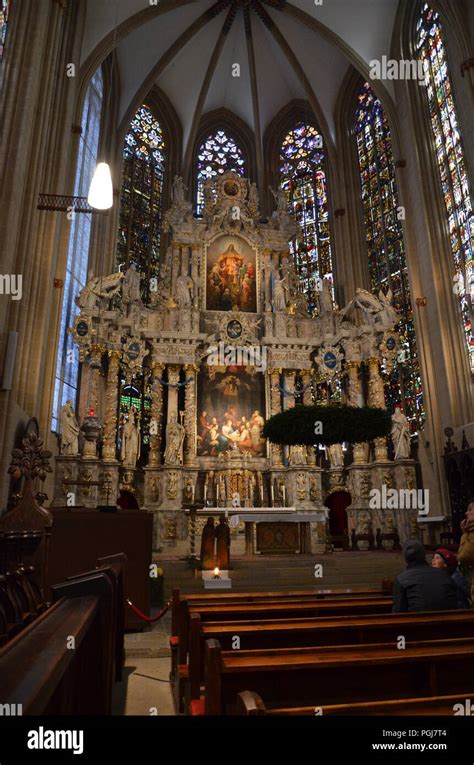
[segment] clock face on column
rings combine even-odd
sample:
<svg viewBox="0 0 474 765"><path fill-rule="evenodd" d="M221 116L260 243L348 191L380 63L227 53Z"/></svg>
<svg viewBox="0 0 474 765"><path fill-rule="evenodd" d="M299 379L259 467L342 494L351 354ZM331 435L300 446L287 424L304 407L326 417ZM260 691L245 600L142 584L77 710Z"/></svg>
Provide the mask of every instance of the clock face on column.
<svg viewBox="0 0 474 765"><path fill-rule="evenodd" d="M233 320L229 321L226 327L226 332L229 339L234 340L238 339L242 336L243 328L241 322L236 319L231 319Z"/></svg>

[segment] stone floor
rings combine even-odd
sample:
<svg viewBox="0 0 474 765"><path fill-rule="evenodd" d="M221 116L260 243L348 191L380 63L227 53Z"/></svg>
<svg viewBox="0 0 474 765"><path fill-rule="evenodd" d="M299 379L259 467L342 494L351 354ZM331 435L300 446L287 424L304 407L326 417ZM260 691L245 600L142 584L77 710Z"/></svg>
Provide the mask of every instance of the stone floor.
<svg viewBox="0 0 474 765"><path fill-rule="evenodd" d="M125 633L125 647L126 661L130 658L161 658L170 657L169 640L171 629L171 613L169 610L163 618L158 621L144 627L142 632ZM159 609L151 608L151 615L155 616Z"/></svg>
<svg viewBox="0 0 474 765"><path fill-rule="evenodd" d="M174 715L174 711L168 677L170 670L170 657L162 658L127 658L123 674L123 680L115 685L112 710L113 715L150 715L157 716Z"/></svg>

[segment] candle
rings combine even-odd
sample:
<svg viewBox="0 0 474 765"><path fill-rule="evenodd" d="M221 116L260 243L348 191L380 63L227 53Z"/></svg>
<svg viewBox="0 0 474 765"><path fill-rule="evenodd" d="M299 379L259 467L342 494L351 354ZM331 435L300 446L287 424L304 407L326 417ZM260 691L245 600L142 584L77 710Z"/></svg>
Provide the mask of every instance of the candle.
<svg viewBox="0 0 474 765"><path fill-rule="evenodd" d="M274 490L273 481L271 484L271 495L272 507L274 504Z"/></svg>
<svg viewBox="0 0 474 765"><path fill-rule="evenodd" d="M204 503L206 503L207 495L207 483L205 483L204 486Z"/></svg>
<svg viewBox="0 0 474 765"><path fill-rule="evenodd" d="M260 491L261 505L263 506L264 497L263 486L264 485L260 485Z"/></svg>
<svg viewBox="0 0 474 765"><path fill-rule="evenodd" d="M195 495L195 486L196 485L192 484L192 503L194 503Z"/></svg>
<svg viewBox="0 0 474 765"><path fill-rule="evenodd" d="M219 501L219 484L217 484L216 491L216 503L218 507Z"/></svg>
<svg viewBox="0 0 474 765"><path fill-rule="evenodd" d="M286 488L284 484L283 483L282 488L283 506L286 506Z"/></svg>

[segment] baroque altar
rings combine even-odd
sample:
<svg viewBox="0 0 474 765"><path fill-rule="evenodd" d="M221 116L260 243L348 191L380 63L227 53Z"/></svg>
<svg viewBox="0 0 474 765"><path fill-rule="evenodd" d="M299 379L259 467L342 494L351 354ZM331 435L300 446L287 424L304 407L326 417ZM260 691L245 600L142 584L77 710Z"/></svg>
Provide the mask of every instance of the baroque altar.
<svg viewBox="0 0 474 765"><path fill-rule="evenodd" d="M63 446L56 462L54 506L92 506L114 504L120 492L135 496L138 505L154 515L154 548L172 545L188 536L188 518L183 508L193 502L224 509L237 504L242 508L292 508L308 516L307 551L323 550L326 543L325 500L337 491L349 492L348 528L362 534L370 527L389 533L396 527L402 540L411 534L416 523L415 510L375 510L368 506L371 488L415 488L415 462L409 458L409 447L393 447L383 438L372 444L335 445L325 449L302 446L282 447L267 443L261 435L266 418L299 403L341 401L354 406L385 406L382 370L393 368L399 348L396 312L383 292L377 297L361 289L341 310L335 304L330 279L320 279L317 307L310 316L305 295L300 289L290 244L299 231L288 211L284 192L276 192L276 209L269 221L261 221L257 188L247 180L230 171L205 184L202 217L195 218L181 178L174 178L172 207L163 215L170 242L157 278L138 273L132 263L126 271L92 278L76 299L80 310L70 330L78 347L82 368L79 404L83 449L78 443L74 420L70 426L72 446L63 433Z"/></svg>

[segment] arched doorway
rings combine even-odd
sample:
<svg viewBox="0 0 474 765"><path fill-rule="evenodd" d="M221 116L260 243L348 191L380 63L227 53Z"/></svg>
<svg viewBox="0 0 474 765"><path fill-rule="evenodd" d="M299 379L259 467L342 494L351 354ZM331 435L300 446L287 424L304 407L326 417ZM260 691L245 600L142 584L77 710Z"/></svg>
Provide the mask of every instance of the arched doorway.
<svg viewBox="0 0 474 765"><path fill-rule="evenodd" d="M339 547L343 549L349 549L348 526L348 521L346 509L352 502L351 494L347 491L343 490L338 490L328 495L323 504L329 509L329 532L331 536L331 540L334 547Z"/></svg>

